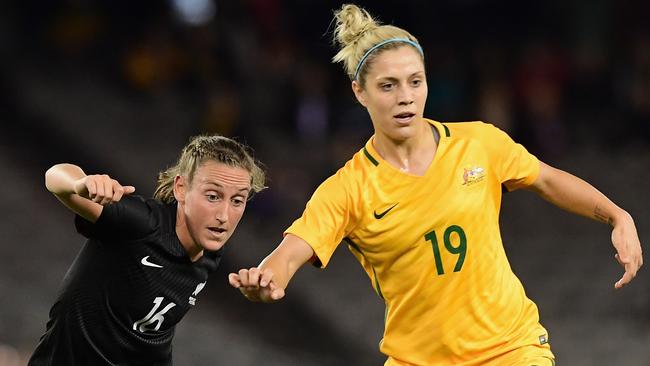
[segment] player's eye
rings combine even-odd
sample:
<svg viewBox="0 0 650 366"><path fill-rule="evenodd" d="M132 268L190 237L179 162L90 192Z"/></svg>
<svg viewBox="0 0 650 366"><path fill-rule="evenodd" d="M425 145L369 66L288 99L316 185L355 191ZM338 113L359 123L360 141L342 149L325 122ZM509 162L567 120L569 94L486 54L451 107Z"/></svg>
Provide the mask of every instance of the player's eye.
<svg viewBox="0 0 650 366"><path fill-rule="evenodd" d="M389 83L385 83L380 85L381 89L385 91L389 91L393 88L393 84Z"/></svg>
<svg viewBox="0 0 650 366"><path fill-rule="evenodd" d="M422 84L422 80L418 79L414 79L411 83L412 83L412 85L416 87L421 85Z"/></svg>
<svg viewBox="0 0 650 366"><path fill-rule="evenodd" d="M234 206L238 207L244 204L245 204L245 200L244 200L240 198L236 198L232 200Z"/></svg>
<svg viewBox="0 0 650 366"><path fill-rule="evenodd" d="M206 195L206 196L208 200L208 201L213 202L217 201L219 197L215 194L210 194Z"/></svg>

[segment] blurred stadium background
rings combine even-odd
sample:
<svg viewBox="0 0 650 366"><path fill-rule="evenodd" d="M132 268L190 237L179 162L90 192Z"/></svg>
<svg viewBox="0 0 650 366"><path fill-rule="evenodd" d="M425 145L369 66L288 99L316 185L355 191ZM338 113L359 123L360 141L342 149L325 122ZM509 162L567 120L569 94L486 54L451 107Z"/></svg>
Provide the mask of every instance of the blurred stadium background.
<svg viewBox="0 0 650 366"><path fill-rule="evenodd" d="M209 131L237 137L253 146L268 170L270 189L253 199L218 272L211 278L197 305L176 330L175 355L176 365L380 365L384 359L377 347L382 332L384 308L356 261L342 246L327 270L303 268L290 286L286 300L274 305L251 304L227 286L227 272L257 264L280 240L282 231L301 211L312 190L351 156L372 133L367 113L356 104L341 68L328 62L335 52L330 40L332 10L343 2L283 0L35 1L5 1L0 4L0 122L0 169L2 173L0 237L0 366L22 366L39 339L62 277L84 240L74 232L72 217L43 187L43 171L62 161L77 163L88 172L106 172L148 196L154 191L156 173L171 163L191 135ZM395 23L416 35L425 49L429 88L426 116L442 121L485 120L500 126L545 161L585 178L634 215L642 242L650 238L650 23L650 2L643 0L488 1L482 0L401 1L358 1L385 23ZM650 366L650 282L645 268L628 288L614 292L613 285L622 272L613 258L608 227L558 210L531 194L518 192L504 196L502 230L511 265L540 309L541 321L549 329L551 343L561 365Z"/></svg>

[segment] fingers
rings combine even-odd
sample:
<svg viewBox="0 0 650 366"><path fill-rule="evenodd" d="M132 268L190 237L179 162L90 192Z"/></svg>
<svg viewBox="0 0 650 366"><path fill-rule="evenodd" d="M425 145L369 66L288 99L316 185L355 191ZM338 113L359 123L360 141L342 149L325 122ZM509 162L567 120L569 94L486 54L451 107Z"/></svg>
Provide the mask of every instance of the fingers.
<svg viewBox="0 0 650 366"><path fill-rule="evenodd" d="M632 281L643 264L643 258L641 244L636 229L631 219L627 221L623 221L615 227L612 233L612 242L617 252L615 257L619 264L625 269L625 273L615 284L615 289L620 289Z"/></svg>
<svg viewBox="0 0 650 366"><path fill-rule="evenodd" d="M234 288L238 288L249 300L266 302L278 300L284 297L285 293L284 289L276 285L273 280L273 272L269 269L262 269L255 267L248 269L242 269L235 273L229 274L229 282Z"/></svg>
<svg viewBox="0 0 650 366"><path fill-rule="evenodd" d="M105 175L91 175L86 177L85 178L85 185L88 192L88 199L96 203L101 204L104 200L107 194L106 181L109 177ZM112 189L110 189L110 195L112 198Z"/></svg>
<svg viewBox="0 0 650 366"><path fill-rule="evenodd" d="M230 273L228 277L229 282L232 287L236 288L240 288L241 286L241 282L238 274L232 273Z"/></svg>
<svg viewBox="0 0 650 366"><path fill-rule="evenodd" d="M85 177L82 186L77 189L77 193L91 200L93 200L97 193L96 182L92 179L89 177ZM87 195L84 194L84 190L87 191Z"/></svg>
<svg viewBox="0 0 650 366"><path fill-rule="evenodd" d="M626 272L625 272L620 280L615 283L615 289L619 289L623 287L629 283L636 275L636 270L631 268L629 269L626 268Z"/></svg>
<svg viewBox="0 0 650 366"><path fill-rule="evenodd" d="M278 300L282 299L285 295L285 291L281 288L277 287L277 288L272 290L270 295L272 300Z"/></svg>
<svg viewBox="0 0 650 366"><path fill-rule="evenodd" d="M641 256L638 260L629 260L629 258L623 258L618 254L616 254L615 257L621 266L625 267L625 272L621 278L615 284L615 288L619 289L623 287L629 283L635 277L638 270L642 264L642 260Z"/></svg>
<svg viewBox="0 0 650 366"><path fill-rule="evenodd" d="M118 202L126 192L126 188L121 185L120 185L118 181L114 180L112 180L112 188L114 193L113 194L112 199L108 202Z"/></svg>
<svg viewBox="0 0 650 366"><path fill-rule="evenodd" d="M619 254L615 254L615 258L622 267L625 267L625 263L622 262L620 258Z"/></svg>
<svg viewBox="0 0 650 366"><path fill-rule="evenodd" d="M259 289L260 271L258 267L254 267L249 269L241 269L238 274L241 282L241 286L246 288L250 290Z"/></svg>
<svg viewBox="0 0 650 366"><path fill-rule="evenodd" d="M124 195L128 195L134 192L135 192L135 187L131 186L122 186L118 181L114 180L112 180L113 184L113 189L114 193L111 202L116 202L120 201L123 196Z"/></svg>
<svg viewBox="0 0 650 366"><path fill-rule="evenodd" d="M270 284L272 283L273 276L273 272L269 269L267 269L262 272L260 280L260 285L261 287L265 287ZM275 286L275 284L272 285Z"/></svg>
<svg viewBox="0 0 650 366"><path fill-rule="evenodd" d="M101 180L98 182L97 189L97 195L94 200L96 202L102 205L106 205L106 204L110 203L114 193L112 183L106 175L103 175Z"/></svg>
<svg viewBox="0 0 650 366"><path fill-rule="evenodd" d="M106 203L113 202L118 202L122 197L124 193L124 190L122 186L118 186L120 187L114 188L114 192L112 198Z"/></svg>
<svg viewBox="0 0 650 366"><path fill-rule="evenodd" d="M135 187L131 186L123 186L116 180L107 175L91 175L84 178L83 184L88 193L87 194L87 198L96 203L102 205L106 205L111 203L120 201L125 194L130 194L135 191ZM78 194L85 196L83 189L79 189Z"/></svg>

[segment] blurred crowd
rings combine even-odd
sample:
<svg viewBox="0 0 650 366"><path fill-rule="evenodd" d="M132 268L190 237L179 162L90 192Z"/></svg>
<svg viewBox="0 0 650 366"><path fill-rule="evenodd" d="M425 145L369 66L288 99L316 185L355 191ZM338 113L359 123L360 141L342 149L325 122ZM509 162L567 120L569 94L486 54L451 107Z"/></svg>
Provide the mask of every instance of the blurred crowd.
<svg viewBox="0 0 650 366"><path fill-rule="evenodd" d="M20 5L18 21L22 42L39 42L40 46L32 48L48 55L47 62L60 62L71 68L90 68L98 71L125 90L145 96L174 91L200 105L198 130L244 136L257 142L274 133L309 146L369 136L367 119L355 104L340 66L329 63L335 49L331 42L331 12L340 2L284 0L219 1L215 0L121 1L101 2L72 0ZM541 156L556 157L567 153L571 144L594 140L601 145L616 145L633 140L650 142L650 23L646 22L650 9L647 1L633 1L497 2L473 0L428 2L409 0L394 3L386 1L360 1L385 21L402 26L418 37L425 50L429 89L426 116L441 120L488 120L515 135Z"/></svg>
<svg viewBox="0 0 650 366"><path fill-rule="evenodd" d="M329 62L335 51L331 38L331 12L341 1L268 0L221 1L215 0L122 1L101 2L69 0L16 5L18 42L31 44L25 56L69 69L93 70L127 93L143 98L172 93L197 107L195 130L242 137L257 149L275 151L266 161L277 182L295 178L295 173L308 175L306 192L348 158L372 134L368 117L354 100L342 68ZM622 145L650 143L650 26L647 20L650 9L648 1L569 1L561 2L423 1L407 0L399 2L359 1L385 22L403 26L418 38L425 51L429 90L425 116L442 121L479 120L491 122L507 131L541 158L553 161L571 152L573 146L588 144L614 149ZM299 155L307 158L296 162L298 170L284 173L274 160ZM307 156L291 152L294 146L309 147Z"/></svg>

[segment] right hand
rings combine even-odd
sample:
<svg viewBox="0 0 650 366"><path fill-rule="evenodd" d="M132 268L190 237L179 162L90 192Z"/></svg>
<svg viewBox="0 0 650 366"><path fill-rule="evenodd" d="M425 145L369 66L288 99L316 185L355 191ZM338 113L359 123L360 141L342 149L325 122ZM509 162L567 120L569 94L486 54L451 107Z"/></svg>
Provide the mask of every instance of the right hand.
<svg viewBox="0 0 650 366"><path fill-rule="evenodd" d="M284 289L276 284L273 279L273 272L269 269L263 269L256 267L248 269L242 269L237 273L230 273L228 277L230 285L239 289L242 294L248 299L255 302L259 301L267 303L274 302L283 298L285 294Z"/></svg>
<svg viewBox="0 0 650 366"><path fill-rule="evenodd" d="M74 182L74 189L75 193L94 202L104 206L110 203L117 202L125 195L131 194L135 191L135 187L131 186L123 186L116 180L107 175L103 174L101 175L88 175Z"/></svg>
<svg viewBox="0 0 650 366"><path fill-rule="evenodd" d="M618 289L623 287L629 283L636 276L637 272L643 266L643 261L642 250L639 237L633 219L629 214L625 213L620 219L616 220L611 236L613 245L618 253L615 256L620 265L624 268L625 272L620 280L615 283L615 288Z"/></svg>

